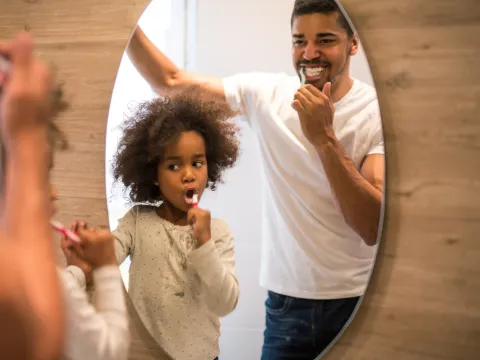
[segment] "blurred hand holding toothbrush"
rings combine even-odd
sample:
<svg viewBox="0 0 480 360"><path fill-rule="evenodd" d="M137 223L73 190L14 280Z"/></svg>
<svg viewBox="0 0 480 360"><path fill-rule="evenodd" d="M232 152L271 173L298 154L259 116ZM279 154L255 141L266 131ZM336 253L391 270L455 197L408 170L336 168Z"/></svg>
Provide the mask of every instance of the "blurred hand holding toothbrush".
<svg viewBox="0 0 480 360"><path fill-rule="evenodd" d="M80 240L79 242L73 240L65 237L62 242L62 248L67 257L67 261L70 260L72 265L80 267L86 276L90 276L90 272L97 268L105 266L116 266L117 264L114 247L114 238L112 233L107 229L98 229L88 228L85 222L79 223L75 221L72 225L72 232L77 233Z"/></svg>

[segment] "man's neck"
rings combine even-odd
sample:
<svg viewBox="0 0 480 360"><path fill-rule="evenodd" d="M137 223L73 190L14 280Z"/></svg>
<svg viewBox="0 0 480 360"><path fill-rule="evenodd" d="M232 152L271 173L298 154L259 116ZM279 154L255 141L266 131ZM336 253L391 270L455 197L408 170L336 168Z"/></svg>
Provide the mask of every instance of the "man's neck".
<svg viewBox="0 0 480 360"><path fill-rule="evenodd" d="M339 101L340 100L349 92L353 85L354 80L348 75L343 78L344 79L339 79L339 81L332 84L332 99L334 103Z"/></svg>

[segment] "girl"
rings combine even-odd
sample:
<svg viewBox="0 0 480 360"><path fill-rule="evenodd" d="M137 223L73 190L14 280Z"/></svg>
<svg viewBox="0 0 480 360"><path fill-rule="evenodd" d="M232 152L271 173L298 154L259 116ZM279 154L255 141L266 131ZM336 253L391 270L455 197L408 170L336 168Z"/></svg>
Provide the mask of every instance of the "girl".
<svg viewBox="0 0 480 360"><path fill-rule="evenodd" d="M175 360L212 360L217 358L219 352L220 318L235 310L239 295L239 285L234 273L235 269L233 235L226 223L218 219L211 219L209 212L197 206L193 199L202 197L205 188L215 189L217 183L221 182L224 170L234 165L238 154L237 128L229 119L235 115L224 101L205 97L206 92L199 87L193 86L164 98L143 104L132 118L127 121L115 160L113 172L115 181L121 181L129 193L131 201L137 204L128 211L120 221L115 231L117 260L120 265L128 255L132 258L129 276L129 293L143 322L162 348Z"/></svg>

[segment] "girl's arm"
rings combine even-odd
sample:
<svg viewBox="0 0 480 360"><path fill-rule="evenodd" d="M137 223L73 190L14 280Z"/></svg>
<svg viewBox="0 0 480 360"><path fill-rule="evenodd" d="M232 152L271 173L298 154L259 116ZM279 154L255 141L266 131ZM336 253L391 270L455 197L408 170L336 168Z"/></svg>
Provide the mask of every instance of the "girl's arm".
<svg viewBox="0 0 480 360"><path fill-rule="evenodd" d="M233 234L226 223L215 219L216 229L212 223L212 239L193 251L189 255L189 259L192 265L196 270L202 282L208 308L219 317L223 317L231 313L235 308L238 302L239 294L239 286L238 281L235 275L235 258Z"/></svg>
<svg viewBox="0 0 480 360"><path fill-rule="evenodd" d="M89 303L87 294L81 287L75 275L69 271L63 270L60 274L65 289L67 324L68 324L65 355L74 360L90 359L95 360L127 360L130 342L128 323L128 317L119 268L115 265L101 267L93 271L93 279L96 286L95 300L93 305Z"/></svg>
<svg viewBox="0 0 480 360"><path fill-rule="evenodd" d="M134 206L118 221L117 227L112 233L115 239L115 245L114 243L115 253L118 265L121 265L129 255L133 252L134 246L134 241L136 225L136 216L138 211L138 207Z"/></svg>

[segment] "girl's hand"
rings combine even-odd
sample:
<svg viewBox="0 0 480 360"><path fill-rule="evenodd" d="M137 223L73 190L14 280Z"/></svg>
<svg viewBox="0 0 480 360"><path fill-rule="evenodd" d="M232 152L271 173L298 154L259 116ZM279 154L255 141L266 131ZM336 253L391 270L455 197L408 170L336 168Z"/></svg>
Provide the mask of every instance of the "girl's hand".
<svg viewBox="0 0 480 360"><path fill-rule="evenodd" d="M61 247L64 254L67 262L67 266L75 266L81 269L85 276L87 285L91 285L93 281L92 276L92 269L91 265L81 258L77 251L72 245L72 241L62 235L61 243ZM71 226L71 230L78 234L79 229L85 229L86 227L85 221L80 223L80 224L76 221L74 221Z"/></svg>
<svg viewBox="0 0 480 360"><path fill-rule="evenodd" d="M188 212L188 223L193 226L194 237L197 241L198 248L201 246L211 239L211 215L209 211L201 209L197 206L193 206Z"/></svg>

